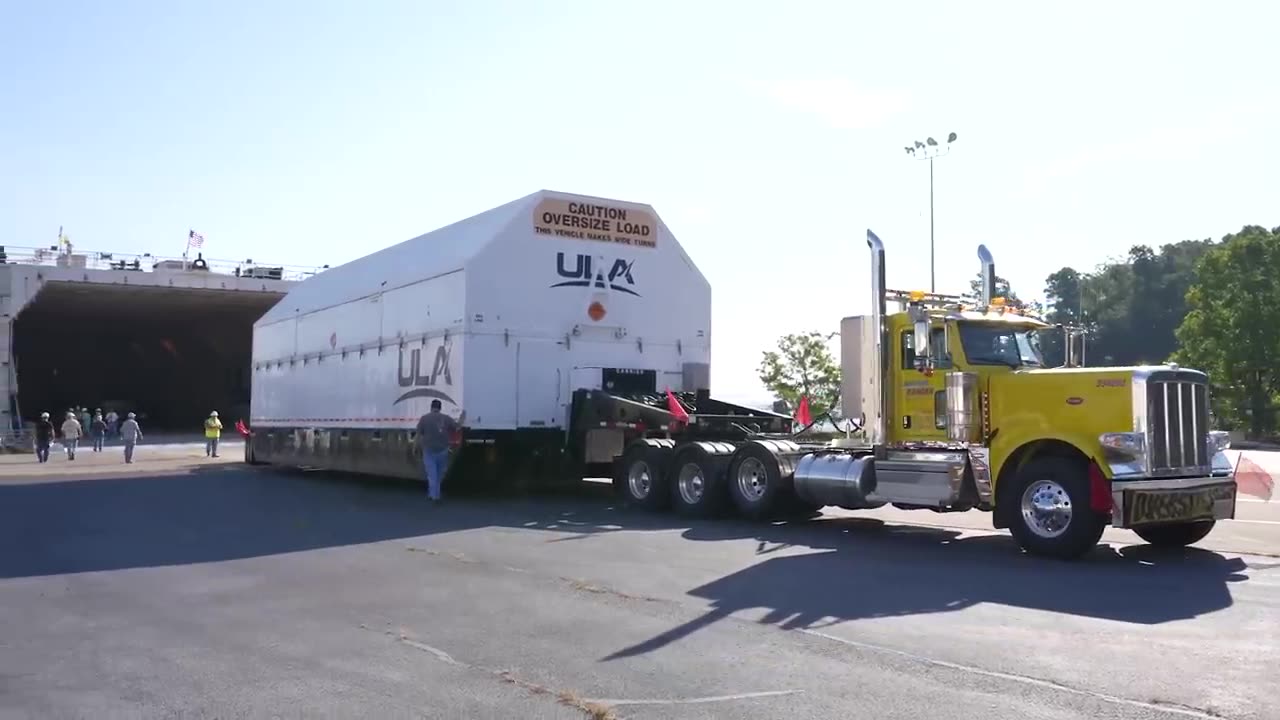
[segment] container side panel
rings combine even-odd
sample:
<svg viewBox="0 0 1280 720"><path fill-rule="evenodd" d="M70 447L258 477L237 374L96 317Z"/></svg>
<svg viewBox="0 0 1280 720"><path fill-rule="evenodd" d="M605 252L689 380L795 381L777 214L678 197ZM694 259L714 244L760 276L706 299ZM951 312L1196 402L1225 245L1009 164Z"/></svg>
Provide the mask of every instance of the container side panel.
<svg viewBox="0 0 1280 720"><path fill-rule="evenodd" d="M297 338L295 354L329 353L376 343L381 320L383 305L378 295L341 304L316 312L297 315Z"/></svg>
<svg viewBox="0 0 1280 720"><path fill-rule="evenodd" d="M477 383L467 397L467 426L475 428L490 430L507 430L517 428L516 404L517 390L516 357L518 340L509 336L482 335L467 337L467 376L473 378Z"/></svg>
<svg viewBox="0 0 1280 720"><path fill-rule="evenodd" d="M386 292L382 297L382 320L381 333L384 338L414 337L424 332L436 334L462 331L465 312L465 285L463 272L456 272Z"/></svg>
<svg viewBox="0 0 1280 720"><path fill-rule="evenodd" d="M567 384L569 369L567 365L568 353L563 344L548 340L526 339L519 343L517 349L517 407L518 423L520 427L563 427L567 416L568 399Z"/></svg>
<svg viewBox="0 0 1280 720"><path fill-rule="evenodd" d="M271 324L256 326L253 331L252 361L256 363L291 357L297 353L297 337L298 327L296 318L289 318Z"/></svg>
<svg viewBox="0 0 1280 720"><path fill-rule="evenodd" d="M451 330L456 332L461 330L465 296L465 274L459 271L313 312L298 314L296 354L335 353L368 348L405 339L419 339L424 333L441 335ZM274 359L263 354L262 359Z"/></svg>
<svg viewBox="0 0 1280 720"><path fill-rule="evenodd" d="M460 335L387 345L381 350L375 348L313 359L259 363L254 367L251 427L314 427L412 429L434 399L440 399L445 412L456 417L464 402L463 391L464 342Z"/></svg>

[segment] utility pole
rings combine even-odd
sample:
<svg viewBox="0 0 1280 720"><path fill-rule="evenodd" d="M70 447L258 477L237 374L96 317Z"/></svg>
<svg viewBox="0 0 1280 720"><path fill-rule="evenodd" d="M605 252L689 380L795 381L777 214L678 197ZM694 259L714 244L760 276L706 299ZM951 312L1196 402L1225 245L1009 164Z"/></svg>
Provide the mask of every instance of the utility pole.
<svg viewBox="0 0 1280 720"><path fill-rule="evenodd" d="M918 160L929 160L929 180L930 190L929 194L930 212L930 293L936 293L935 236L934 203L934 172L933 163L935 158L949 154L952 145L957 139L957 135L954 131L947 135L945 144L939 144L933 137L929 137L923 142L917 140L904 148L907 154Z"/></svg>

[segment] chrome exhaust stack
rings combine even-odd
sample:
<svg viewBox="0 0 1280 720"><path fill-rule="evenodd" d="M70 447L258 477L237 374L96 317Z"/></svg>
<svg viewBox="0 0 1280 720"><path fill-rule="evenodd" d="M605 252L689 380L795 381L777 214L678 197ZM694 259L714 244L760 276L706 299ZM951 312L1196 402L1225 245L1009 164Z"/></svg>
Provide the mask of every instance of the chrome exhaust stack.
<svg viewBox="0 0 1280 720"><path fill-rule="evenodd" d="M888 341L886 320L887 308L886 267L884 245L872 230L867 229L867 243L870 250L872 277L872 299L871 322L876 331L875 362L872 383L875 390L872 417L867 418L869 426L868 439L879 455L887 441L886 418L890 402L886 381L888 370L890 345Z"/></svg>
<svg viewBox="0 0 1280 720"><path fill-rule="evenodd" d="M978 255L981 265L981 296L978 300L981 307L986 308L991 307L996 291L996 279L993 256L985 245L979 245Z"/></svg>
<svg viewBox="0 0 1280 720"><path fill-rule="evenodd" d="M859 385L864 431L873 451L872 455L841 452L808 452L795 463L792 479L794 491L801 499L818 506L832 505L852 509L867 507L877 486L875 467L876 460L885 457L887 449L887 418L891 400L886 384L889 373L889 345L887 327L887 295L884 245L874 232L867 229L867 242L871 258L872 307L869 322L859 324L858 365L869 377L859 373Z"/></svg>

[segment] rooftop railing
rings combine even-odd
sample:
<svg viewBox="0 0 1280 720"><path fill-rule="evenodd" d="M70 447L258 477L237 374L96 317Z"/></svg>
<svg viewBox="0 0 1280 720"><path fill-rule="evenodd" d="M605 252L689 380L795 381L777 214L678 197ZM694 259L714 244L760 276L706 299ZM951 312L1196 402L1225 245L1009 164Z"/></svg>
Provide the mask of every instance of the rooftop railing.
<svg viewBox="0 0 1280 720"><path fill-rule="evenodd" d="M328 269L327 265L320 267L256 263L253 259L238 261L205 258L200 254L186 258L134 253L83 251L73 248L0 246L0 264L32 265L78 269L110 270L140 272L202 272L239 277L299 281Z"/></svg>

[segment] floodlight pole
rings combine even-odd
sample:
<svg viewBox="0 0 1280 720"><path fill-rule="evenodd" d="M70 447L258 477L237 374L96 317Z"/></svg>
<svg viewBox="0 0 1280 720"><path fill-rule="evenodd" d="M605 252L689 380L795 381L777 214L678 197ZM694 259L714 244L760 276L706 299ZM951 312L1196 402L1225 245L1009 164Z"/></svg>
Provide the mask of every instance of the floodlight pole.
<svg viewBox="0 0 1280 720"><path fill-rule="evenodd" d="M951 146L957 139L956 133L952 132L947 137L945 144L939 144L934 138L930 137L924 142L916 141L905 147L906 152L914 158L922 160L927 159L929 163L929 198L930 220L930 293L936 293L936 270L934 194L934 158L949 154Z"/></svg>

